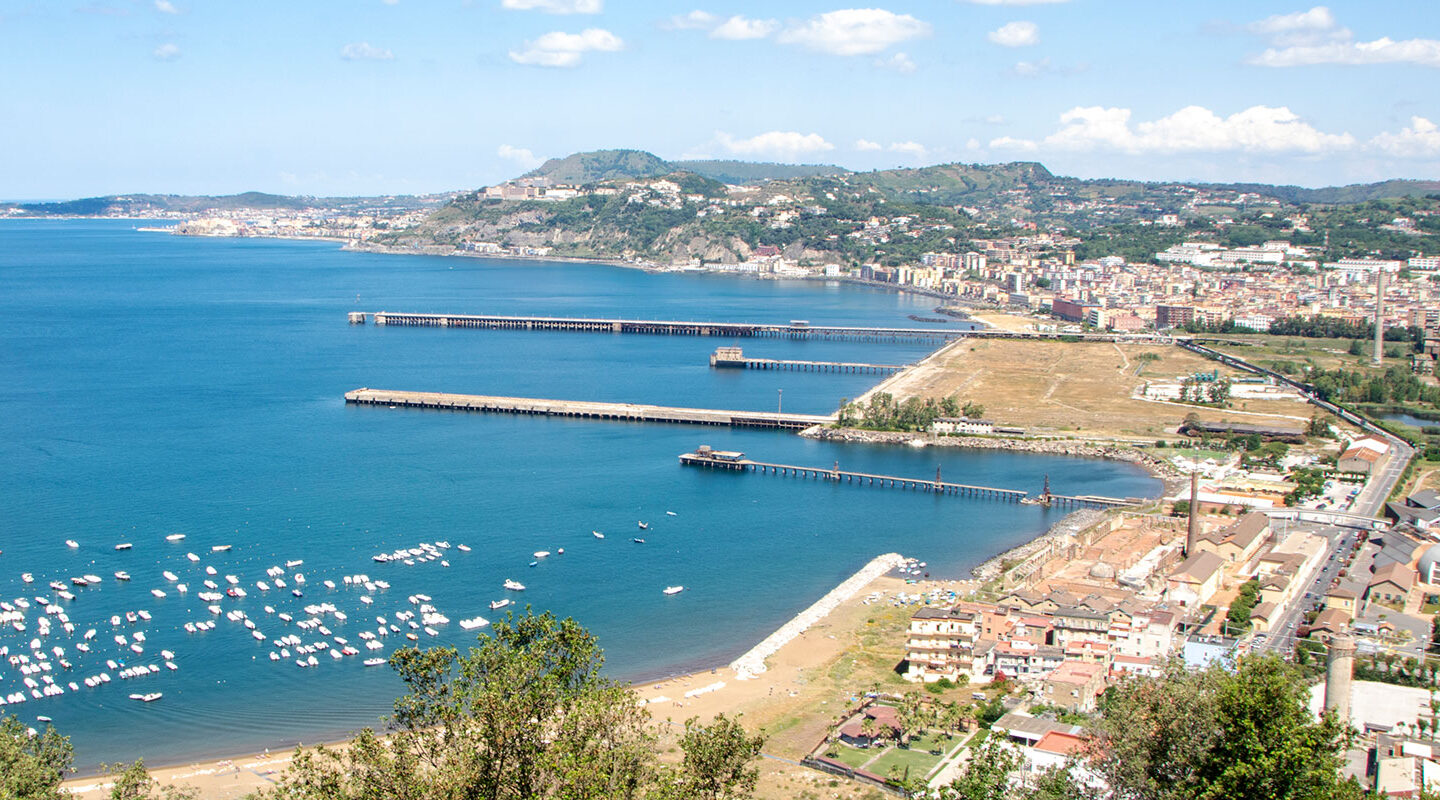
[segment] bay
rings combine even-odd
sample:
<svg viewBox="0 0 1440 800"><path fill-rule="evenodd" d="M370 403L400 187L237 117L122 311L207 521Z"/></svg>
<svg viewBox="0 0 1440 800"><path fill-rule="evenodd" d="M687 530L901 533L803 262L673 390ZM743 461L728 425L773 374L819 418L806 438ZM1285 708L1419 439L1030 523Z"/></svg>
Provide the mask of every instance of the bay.
<svg viewBox="0 0 1440 800"><path fill-rule="evenodd" d="M423 594L452 621L419 643L464 645L475 638L455 623L489 611L507 577L527 584L518 604L574 616L600 636L612 675L637 680L728 662L879 553L895 551L926 560L932 574L958 577L981 560L1041 533L1064 512L1003 503L680 467L675 456L704 443L771 461L927 477L1037 491L1047 474L1057 493L1155 494L1160 484L1129 464L1035 455L818 443L781 432L346 407L343 392L366 387L771 410L825 413L879 381L874 375L711 370L707 359L717 339L545 332L381 328L345 324L348 310L533 314L914 327L908 315L933 316L934 299L833 283L651 273L606 266L347 253L327 242L182 238L135 231L128 221L0 221L0 599L31 598L26 632L0 626L0 647L32 655L37 596L57 599L46 583L92 572L104 580L63 605L77 633L52 632L42 647L61 647L74 669L51 671L60 684L106 670L104 662L160 663L159 650L172 649L179 669L3 708L28 721L45 714L74 742L81 765L141 757L158 765L332 738L380 721L401 686L386 668L363 668L359 655L305 669L267 657L273 647L222 616L211 633L187 634L183 622L213 618L196 597L207 565L236 576L250 596L220 605L244 611L270 639L298 632L262 609L296 613L307 603L332 603L349 618L325 624L352 643ZM925 344L744 340L748 356L901 363L924 357ZM372 554L439 541L451 543L441 563L375 564ZM305 598L254 586L290 559L306 577ZM362 573L393 585L387 592L345 589L342 577ZM0 661L0 697L25 689L19 669ZM144 655L120 648L111 637L145 632ZM151 622L111 627L110 616L143 608ZM74 648L87 628L99 631L90 654ZM183 597L160 574L166 569L191 586ZM158 703L135 703L129 692L164 692ZM642 519L651 525L644 546L630 542ZM531 568L533 551L563 549Z"/></svg>

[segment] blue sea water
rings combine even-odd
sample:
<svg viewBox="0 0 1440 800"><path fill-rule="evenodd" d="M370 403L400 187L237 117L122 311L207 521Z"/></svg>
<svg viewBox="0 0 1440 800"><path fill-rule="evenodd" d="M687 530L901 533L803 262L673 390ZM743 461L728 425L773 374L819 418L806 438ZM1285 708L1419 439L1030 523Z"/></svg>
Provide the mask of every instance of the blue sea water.
<svg viewBox="0 0 1440 800"><path fill-rule="evenodd" d="M183 238L138 231L118 221L4 221L0 230L0 599L30 598L26 632L0 626L0 648L31 655L39 597L58 600L46 583L91 572L105 579L62 605L78 630L47 636L42 648L61 647L74 669L48 672L61 685L106 670L104 661L160 665L160 649L173 650L178 669L0 709L30 722L44 714L72 738L81 765L141 757L157 765L332 738L381 720L401 686L387 668L363 668L360 655L301 669L195 598L207 565L238 577L250 596L219 605L244 611L270 639L299 632L308 643L325 637L282 624L264 606L297 614L306 603L332 603L349 618L325 624L351 642L425 593L452 622L421 644L460 644L474 640L457 622L489 611L507 577L529 586L515 600L576 618L600 636L612 675L640 680L731 660L880 552L896 551L925 560L934 575L953 576L1047 528L1062 512L995 502L680 467L675 456L704 443L773 461L926 477L940 467L949 480L1038 491L1046 474L1056 492L1142 496L1159 484L1128 464L1034 455L817 443L780 432L347 407L342 393L357 386L746 409L774 409L823 413L872 386L877 376L709 369L715 339L544 332L380 328L345 324L350 310L569 315L913 326L907 315L932 316L933 299L838 284L646 273L613 267L344 253L333 243ZM745 352L759 357L892 362L920 359L927 345L747 339ZM473 549L412 566L372 563L372 554L439 540ZM304 599L255 587L268 568L297 558L307 579ZM392 583L367 606L340 579L360 573ZM0 658L0 698L25 688L20 671ZM145 631L144 655L120 648L112 636ZM111 627L111 615L148 609L151 622ZM215 618L215 631L188 635L184 622ZM99 631L89 655L74 648L89 627ZM191 589L182 597L160 573L173 570ZM138 704L129 693L163 691L160 702ZM651 523L644 546L632 543L639 519ZM531 568L532 551L566 549Z"/></svg>

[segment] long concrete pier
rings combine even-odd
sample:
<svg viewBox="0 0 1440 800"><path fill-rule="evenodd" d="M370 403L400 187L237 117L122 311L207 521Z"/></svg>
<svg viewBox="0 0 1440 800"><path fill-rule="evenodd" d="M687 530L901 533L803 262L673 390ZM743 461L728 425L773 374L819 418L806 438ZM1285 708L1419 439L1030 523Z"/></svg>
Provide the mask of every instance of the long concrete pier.
<svg viewBox="0 0 1440 800"><path fill-rule="evenodd" d="M908 341L939 342L964 336L965 330L840 326L813 326L800 319L784 324L691 321L488 315L432 314L378 312L372 315L375 325L586 332L691 336L793 338L816 338L869 341Z"/></svg>
<svg viewBox="0 0 1440 800"><path fill-rule="evenodd" d="M628 422L652 422L798 430L817 425L834 424L835 418L831 416L770 412L705 409L622 403L579 401L371 389L362 388L345 393L346 404L494 413L525 414L595 419Z"/></svg>
<svg viewBox="0 0 1440 800"><path fill-rule="evenodd" d="M712 368L727 368L824 372L865 373L890 373L905 369L909 365L899 365L853 362L839 362L750 358L744 356L742 348L736 347L720 347L710 356L709 363Z"/></svg>
<svg viewBox="0 0 1440 800"><path fill-rule="evenodd" d="M938 474L935 480L901 477L842 470L836 466L829 469L764 462L743 458L743 454L702 449L680 455L679 460L682 465L793 476L848 483L864 486L916 490L950 495L978 497L1014 502L1024 500L1028 493L1024 491L941 481Z"/></svg>
<svg viewBox="0 0 1440 800"><path fill-rule="evenodd" d="M347 312L350 324L364 324L371 318L376 325L556 331L746 338L811 338L858 341L901 341L936 343L965 338L1086 341L1151 344L1169 344L1175 342L1173 337L1161 334L1018 332L995 329L950 329L813 325L803 320L793 320L788 323L751 323L567 317L406 313L383 312Z"/></svg>

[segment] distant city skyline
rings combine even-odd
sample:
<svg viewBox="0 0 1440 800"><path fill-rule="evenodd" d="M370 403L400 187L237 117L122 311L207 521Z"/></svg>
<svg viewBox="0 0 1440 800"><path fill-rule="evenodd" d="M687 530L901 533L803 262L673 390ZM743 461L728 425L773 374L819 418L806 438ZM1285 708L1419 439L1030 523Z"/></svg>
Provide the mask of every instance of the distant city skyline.
<svg viewBox="0 0 1440 800"><path fill-rule="evenodd" d="M637 4L618 0L372 0L229 4L191 0L98 0L68 4L0 0L0 106L8 123L0 128L0 198L53 199L120 193L226 194L249 190L318 195L417 193L471 189L515 176L550 157L609 147L647 150L667 159L710 158L834 164L858 170L963 162L1039 161L1057 174L1154 180L1288 183L1315 186L1440 176L1440 15L1430 0L1384 3L1211 2L1202 5L1118 0L936 0L851 8L842 2Z"/></svg>

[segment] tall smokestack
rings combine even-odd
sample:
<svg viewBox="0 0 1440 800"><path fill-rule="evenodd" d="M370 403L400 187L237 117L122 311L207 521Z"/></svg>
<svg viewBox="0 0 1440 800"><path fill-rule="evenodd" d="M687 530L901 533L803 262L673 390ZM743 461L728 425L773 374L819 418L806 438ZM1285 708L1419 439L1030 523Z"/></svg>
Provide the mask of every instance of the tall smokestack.
<svg viewBox="0 0 1440 800"><path fill-rule="evenodd" d="M1192 471L1190 486L1190 503L1188 517L1186 543L1184 554L1187 558L1194 553L1196 538L1198 495L1198 471Z"/></svg>
<svg viewBox="0 0 1440 800"><path fill-rule="evenodd" d="M1336 635L1330 639L1327 661L1324 704L1326 710L1333 710L1342 723L1349 726L1351 722L1350 713L1350 694L1355 646L1351 637L1344 635Z"/></svg>
<svg viewBox="0 0 1440 800"><path fill-rule="evenodd" d="M1376 306L1374 322L1374 343L1372 365L1379 368L1382 364L1384 327L1383 329L1383 310L1385 286L1385 272L1383 267L1377 267L1377 275Z"/></svg>

